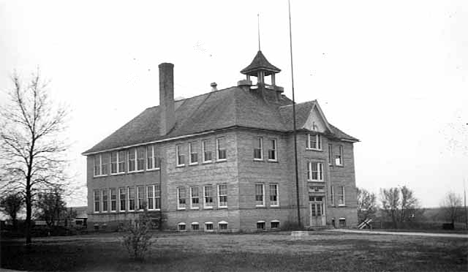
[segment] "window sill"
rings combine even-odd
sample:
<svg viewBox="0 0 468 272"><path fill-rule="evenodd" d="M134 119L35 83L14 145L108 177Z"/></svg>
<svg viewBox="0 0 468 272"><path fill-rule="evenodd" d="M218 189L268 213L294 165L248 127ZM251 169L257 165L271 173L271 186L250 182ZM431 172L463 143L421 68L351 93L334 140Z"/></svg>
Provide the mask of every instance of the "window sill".
<svg viewBox="0 0 468 272"><path fill-rule="evenodd" d="M111 176L123 175L127 173L125 172L121 172L117 173L111 173Z"/></svg>
<svg viewBox="0 0 468 272"><path fill-rule="evenodd" d="M226 159L219 159L215 161L218 163L225 162L228 160Z"/></svg>
<svg viewBox="0 0 468 272"><path fill-rule="evenodd" d="M256 205L256 208L266 208L266 206L264 205Z"/></svg>
<svg viewBox="0 0 468 272"><path fill-rule="evenodd" d="M211 207L203 207L203 209L209 210L213 209L212 205Z"/></svg>
<svg viewBox="0 0 468 272"><path fill-rule="evenodd" d="M317 151L321 152L324 150L322 149L318 149L310 148L306 148L306 151Z"/></svg>
<svg viewBox="0 0 468 272"><path fill-rule="evenodd" d="M189 166L196 166L200 163L197 162L193 162L195 163L189 163Z"/></svg>
<svg viewBox="0 0 468 272"><path fill-rule="evenodd" d="M180 168L185 167L185 164L179 164L181 165L176 165L177 168Z"/></svg>
<svg viewBox="0 0 468 272"><path fill-rule="evenodd" d="M346 204L339 204L338 207L346 207Z"/></svg>
<svg viewBox="0 0 468 272"><path fill-rule="evenodd" d="M268 159L268 162L274 163L278 163L278 160L276 160Z"/></svg>
<svg viewBox="0 0 468 272"><path fill-rule="evenodd" d="M177 211L182 211L186 210L186 208L177 208Z"/></svg>
<svg viewBox="0 0 468 272"><path fill-rule="evenodd" d="M326 181L322 180L306 180L310 182L316 182L323 183Z"/></svg>
<svg viewBox="0 0 468 272"><path fill-rule="evenodd" d="M157 171L161 169L159 168L152 168L150 169L145 170L147 171Z"/></svg>
<svg viewBox="0 0 468 272"><path fill-rule="evenodd" d="M213 162L214 161L211 160L207 161L203 161L202 164L209 164Z"/></svg>
<svg viewBox="0 0 468 272"><path fill-rule="evenodd" d="M277 205L270 205L271 208L278 208L281 206Z"/></svg>
<svg viewBox="0 0 468 272"><path fill-rule="evenodd" d="M200 210L200 208L198 207L192 207L189 209L194 210Z"/></svg>
<svg viewBox="0 0 468 272"><path fill-rule="evenodd" d="M218 207L218 209L226 209L229 207L227 206L222 206Z"/></svg>
<svg viewBox="0 0 468 272"><path fill-rule="evenodd" d="M128 172L129 174L138 173L144 172L146 170L133 170L135 171L130 171Z"/></svg>
<svg viewBox="0 0 468 272"><path fill-rule="evenodd" d="M262 162L264 161L262 157L261 159L259 158L254 158L253 161Z"/></svg>
<svg viewBox="0 0 468 272"><path fill-rule="evenodd" d="M97 178L104 177L108 176L108 174L104 174L106 175L102 174L100 175L94 175L93 178Z"/></svg>

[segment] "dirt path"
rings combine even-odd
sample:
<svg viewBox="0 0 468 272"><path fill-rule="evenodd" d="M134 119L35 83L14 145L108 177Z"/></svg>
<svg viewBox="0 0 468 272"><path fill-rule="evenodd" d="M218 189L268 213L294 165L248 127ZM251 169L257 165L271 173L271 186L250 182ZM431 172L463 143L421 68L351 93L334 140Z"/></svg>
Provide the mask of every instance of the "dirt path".
<svg viewBox="0 0 468 272"><path fill-rule="evenodd" d="M464 238L468 239L468 235L466 234L457 234L437 233L433 233L411 232L397 232L377 231L361 230L341 229L331 229L326 231L337 232L355 233L366 234L375 234L394 235L398 235L417 236L438 237L445 237L460 238Z"/></svg>

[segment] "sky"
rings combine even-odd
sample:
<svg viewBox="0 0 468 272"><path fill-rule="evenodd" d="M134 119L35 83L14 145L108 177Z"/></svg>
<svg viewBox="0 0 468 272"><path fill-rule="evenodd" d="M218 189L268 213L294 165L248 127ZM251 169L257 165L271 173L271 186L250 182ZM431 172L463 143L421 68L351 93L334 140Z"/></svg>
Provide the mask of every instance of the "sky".
<svg viewBox="0 0 468 272"><path fill-rule="evenodd" d="M412 189L423 207L437 207L448 190L463 196L464 181L468 187L468 34L468 1L403 0L387 1L303 1L291 0L295 96L298 103L317 99L329 122L360 140L354 149L357 186L379 194L380 189L405 185ZM0 0L0 104L6 101L5 91L12 87L10 77L14 70L26 77L39 68L42 75L51 81L50 90L55 101L67 106L70 112L66 136L72 145L69 151L70 170L76 173L74 182L86 193L85 157L80 154L90 148L147 108L159 104L158 65L163 62L174 63L175 98L186 98L209 92L211 82L216 82L219 89L235 86L244 76L239 72L250 63L258 50L258 14L260 23L261 50L270 62L282 70L276 77L277 85L285 87L285 94L291 98L291 79L287 1L85 1L16 1ZM69 200L69 205L87 205L84 198L75 197Z"/></svg>

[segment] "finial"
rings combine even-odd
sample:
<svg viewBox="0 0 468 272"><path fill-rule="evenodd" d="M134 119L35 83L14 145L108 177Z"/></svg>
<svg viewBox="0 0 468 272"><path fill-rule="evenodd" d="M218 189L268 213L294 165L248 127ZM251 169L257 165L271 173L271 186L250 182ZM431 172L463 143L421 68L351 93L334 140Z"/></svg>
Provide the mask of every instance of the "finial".
<svg viewBox="0 0 468 272"><path fill-rule="evenodd" d="M257 50L261 51L260 36L260 24L259 13L257 14L258 20L258 45L259 49Z"/></svg>

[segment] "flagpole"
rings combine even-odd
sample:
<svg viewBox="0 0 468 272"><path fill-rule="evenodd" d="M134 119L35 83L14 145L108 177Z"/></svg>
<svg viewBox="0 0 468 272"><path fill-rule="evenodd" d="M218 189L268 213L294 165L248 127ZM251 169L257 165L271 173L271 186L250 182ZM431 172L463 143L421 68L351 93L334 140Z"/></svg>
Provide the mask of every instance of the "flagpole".
<svg viewBox="0 0 468 272"><path fill-rule="evenodd" d="M289 22L290 54L291 76L292 91L293 109L293 128L294 144L295 166L295 172L296 190L297 212L297 217L298 227L302 227L301 221L300 208L300 199L299 186L298 165L297 142L296 119L296 111L294 85L294 80L293 59L292 36L291 9L290 0L288 0Z"/></svg>

